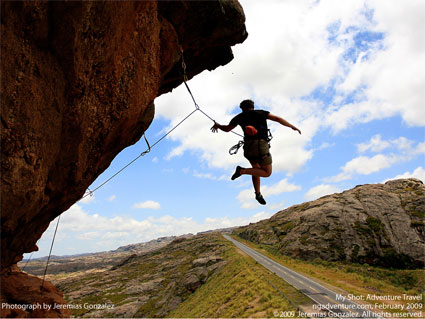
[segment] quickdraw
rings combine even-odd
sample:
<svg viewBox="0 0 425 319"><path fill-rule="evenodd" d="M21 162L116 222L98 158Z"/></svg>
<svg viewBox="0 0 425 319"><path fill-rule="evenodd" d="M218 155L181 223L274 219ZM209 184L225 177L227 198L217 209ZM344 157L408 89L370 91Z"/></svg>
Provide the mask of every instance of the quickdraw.
<svg viewBox="0 0 425 319"><path fill-rule="evenodd" d="M244 141L242 140L240 141L229 149L229 154L231 155L235 155L244 144ZM273 137L271 133L270 129L268 129L268 134L267 141L269 144L269 148L271 147L270 145L270 141L274 138Z"/></svg>

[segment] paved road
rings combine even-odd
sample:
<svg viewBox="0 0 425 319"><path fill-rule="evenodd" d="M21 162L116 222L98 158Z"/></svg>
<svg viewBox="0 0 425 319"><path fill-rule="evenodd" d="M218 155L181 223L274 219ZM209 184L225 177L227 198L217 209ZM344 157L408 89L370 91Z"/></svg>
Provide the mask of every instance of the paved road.
<svg viewBox="0 0 425 319"><path fill-rule="evenodd" d="M240 249L249 255L262 265L280 277L313 300L318 305L329 311L332 317L341 318L379 318L374 313L347 299L342 299L340 295L310 279L278 263L234 239L227 235L222 235L228 240L232 242Z"/></svg>

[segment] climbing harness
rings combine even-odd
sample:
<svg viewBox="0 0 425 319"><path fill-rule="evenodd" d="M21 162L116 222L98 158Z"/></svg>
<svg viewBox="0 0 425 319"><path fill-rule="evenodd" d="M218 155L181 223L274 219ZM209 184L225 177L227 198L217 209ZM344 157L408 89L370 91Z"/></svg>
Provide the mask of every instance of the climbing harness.
<svg viewBox="0 0 425 319"><path fill-rule="evenodd" d="M242 140L240 141L229 149L229 154L231 155L235 155L244 144L244 141ZM269 128L268 131L267 143L269 143L269 148L271 147L270 145L270 141L271 141L273 137Z"/></svg>

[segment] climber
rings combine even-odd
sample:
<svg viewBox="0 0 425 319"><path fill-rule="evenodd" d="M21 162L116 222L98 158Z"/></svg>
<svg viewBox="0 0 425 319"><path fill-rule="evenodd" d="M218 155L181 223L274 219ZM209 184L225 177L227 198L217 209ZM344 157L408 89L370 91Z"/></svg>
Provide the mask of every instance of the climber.
<svg viewBox="0 0 425 319"><path fill-rule="evenodd" d="M260 204L265 205L266 203L260 191L260 177L269 177L272 172L272 158L269 149L267 120L271 120L277 122L294 130L301 134L299 129L282 118L264 110L254 110L254 102L251 100L244 100L239 104L242 111L232 119L228 125L221 125L214 121L211 131L214 133L219 129L225 132L231 131L239 124L244 132L244 155L251 164L252 168L244 168L238 165L231 179L234 180L242 175L251 175L256 199Z"/></svg>

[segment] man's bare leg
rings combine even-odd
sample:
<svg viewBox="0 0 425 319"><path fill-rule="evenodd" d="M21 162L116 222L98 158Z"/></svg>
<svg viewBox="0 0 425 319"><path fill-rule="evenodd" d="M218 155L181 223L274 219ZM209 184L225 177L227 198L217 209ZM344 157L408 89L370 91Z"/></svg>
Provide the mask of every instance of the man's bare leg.
<svg viewBox="0 0 425 319"><path fill-rule="evenodd" d="M232 181L242 175L252 175L252 180L253 186L255 191L256 199L260 204L265 205L266 203L261 193L260 188L260 177L269 177L272 172L272 164L264 165L263 166L258 163L250 162L253 168L244 168L237 166L235 173L231 176Z"/></svg>
<svg viewBox="0 0 425 319"><path fill-rule="evenodd" d="M257 163L258 164L252 164L251 162L252 168L243 168L240 170L240 174L243 175L250 175L258 177L268 177L271 175L272 171L272 164L261 166Z"/></svg>
<svg viewBox="0 0 425 319"><path fill-rule="evenodd" d="M252 181L254 189L256 194L259 193L260 193L260 186L261 182L260 181L260 177L258 176L252 175ZM252 163L251 161L252 168L261 168L261 166L257 163Z"/></svg>

